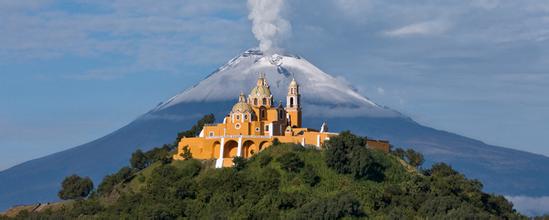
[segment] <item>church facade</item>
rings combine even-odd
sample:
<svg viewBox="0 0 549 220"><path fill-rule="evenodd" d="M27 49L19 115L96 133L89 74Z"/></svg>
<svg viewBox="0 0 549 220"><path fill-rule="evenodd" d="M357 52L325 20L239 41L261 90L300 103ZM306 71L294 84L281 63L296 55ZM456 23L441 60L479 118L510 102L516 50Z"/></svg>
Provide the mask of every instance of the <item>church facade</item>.
<svg viewBox="0 0 549 220"><path fill-rule="evenodd" d="M320 148L324 142L337 134L328 132L326 124L322 125L320 130L302 128L302 118L301 97L298 83L293 79L288 88L285 107L281 102L275 103L265 76L261 74L255 86L247 96L241 93L236 103L228 115L224 118L222 123L205 125L198 137L182 138L178 145L178 151L173 158L177 160L182 160L183 147L188 147L195 159L216 159L216 168L233 166L233 158L238 156L248 158L270 146L276 138L280 143L292 143L304 145L312 145Z"/></svg>

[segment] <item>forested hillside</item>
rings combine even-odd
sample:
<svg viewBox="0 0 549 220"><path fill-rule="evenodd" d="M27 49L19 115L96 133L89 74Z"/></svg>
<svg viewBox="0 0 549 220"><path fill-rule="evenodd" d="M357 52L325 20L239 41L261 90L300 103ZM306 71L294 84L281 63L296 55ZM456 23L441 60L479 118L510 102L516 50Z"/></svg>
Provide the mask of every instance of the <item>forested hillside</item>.
<svg viewBox="0 0 549 220"><path fill-rule="evenodd" d="M77 218L122 219L174 219L178 218L201 219L310 219L369 218L407 219L412 217L435 219L510 219L523 218L504 197L482 192L482 184L475 180L469 180L446 164L439 163L426 170L414 166L422 163L422 156L412 151L394 150L389 154L367 149L364 138L356 136L347 131L327 142L325 151L311 147L277 143L249 159L235 158L233 168L212 169L213 161L200 161L192 159L191 153L184 156L190 159L183 161L171 161L172 150L169 145L146 152L137 152L133 154L129 167L124 167L117 173L107 176L92 193L89 197L63 203L61 208L39 212L20 212L16 219L32 218L70 219Z"/></svg>

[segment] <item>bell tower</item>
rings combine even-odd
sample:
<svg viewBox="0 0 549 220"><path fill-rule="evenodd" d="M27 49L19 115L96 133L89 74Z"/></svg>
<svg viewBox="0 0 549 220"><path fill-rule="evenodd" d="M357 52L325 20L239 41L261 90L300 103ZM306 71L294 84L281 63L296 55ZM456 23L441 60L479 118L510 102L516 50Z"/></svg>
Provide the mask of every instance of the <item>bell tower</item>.
<svg viewBox="0 0 549 220"><path fill-rule="evenodd" d="M299 86L295 80L293 78L289 86L288 91L286 103L286 107L285 109L288 115L289 121L289 125L292 127L296 127L300 128L302 126L302 122L301 103L299 91Z"/></svg>

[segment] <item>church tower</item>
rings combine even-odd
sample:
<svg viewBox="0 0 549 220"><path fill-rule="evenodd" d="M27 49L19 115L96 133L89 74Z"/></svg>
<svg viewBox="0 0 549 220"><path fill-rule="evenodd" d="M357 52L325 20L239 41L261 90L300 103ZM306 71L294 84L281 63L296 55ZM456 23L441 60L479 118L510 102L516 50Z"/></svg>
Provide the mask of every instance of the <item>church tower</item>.
<svg viewBox="0 0 549 220"><path fill-rule="evenodd" d="M299 86L295 80L293 78L289 86L288 91L286 103L286 111L288 115L289 121L289 125L292 127L296 127L300 128L302 125L301 100L300 102Z"/></svg>
<svg viewBox="0 0 549 220"><path fill-rule="evenodd" d="M269 84L268 84L264 74L260 74L260 76L257 81L256 86L253 88L248 97L248 103L253 106L256 107L262 107L269 108L273 105L273 97L271 93Z"/></svg>
<svg viewBox="0 0 549 220"><path fill-rule="evenodd" d="M268 120L268 109L272 108L273 102L273 95L271 94L270 87L266 79L264 74L262 73L258 79L255 87L251 91L248 97L248 102L253 108L257 117L258 121Z"/></svg>

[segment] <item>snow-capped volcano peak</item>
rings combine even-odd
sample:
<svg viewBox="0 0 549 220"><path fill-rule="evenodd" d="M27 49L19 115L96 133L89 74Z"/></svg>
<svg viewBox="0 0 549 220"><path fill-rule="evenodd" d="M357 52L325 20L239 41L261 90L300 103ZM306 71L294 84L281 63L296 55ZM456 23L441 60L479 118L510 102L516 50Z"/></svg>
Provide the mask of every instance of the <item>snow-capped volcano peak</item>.
<svg viewBox="0 0 549 220"><path fill-rule="evenodd" d="M293 78L300 84L304 110L308 114L312 114L320 116L345 115L351 116L364 115L386 117L399 116L397 112L382 107L358 93L348 84L322 71L302 57L289 54L281 54L265 55L257 49L250 49L231 60L208 76L196 85L175 96L158 106L154 111L159 111L181 103L236 100L240 92L248 93L253 87L260 73L264 73L271 88L275 101L285 100L288 86Z"/></svg>

